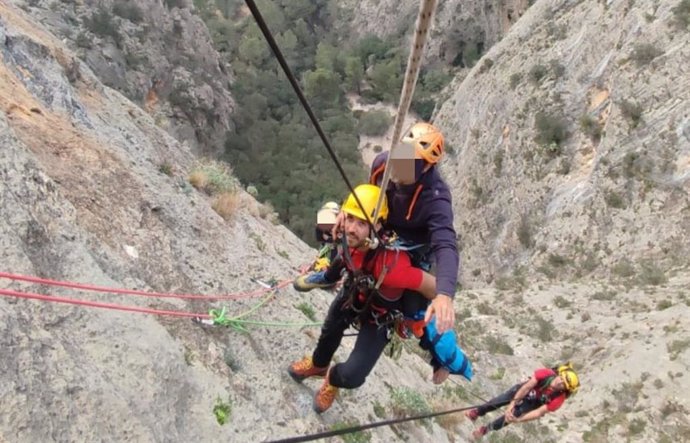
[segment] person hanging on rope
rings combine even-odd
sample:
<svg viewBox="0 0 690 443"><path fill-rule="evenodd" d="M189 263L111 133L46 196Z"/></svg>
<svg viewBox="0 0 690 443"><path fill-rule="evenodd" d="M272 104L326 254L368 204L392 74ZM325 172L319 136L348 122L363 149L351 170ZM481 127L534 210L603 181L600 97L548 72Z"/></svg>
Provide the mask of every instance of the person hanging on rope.
<svg viewBox="0 0 690 443"><path fill-rule="evenodd" d="M504 414L488 425L477 428L473 433L474 438L479 439L490 431L496 431L511 423L519 423L537 419L560 408L566 399L577 392L580 385L578 376L570 363L553 368L545 368L537 369L529 380L515 385L507 391L476 408L470 409L464 413L473 422L480 417L503 406L508 405Z"/></svg>
<svg viewBox="0 0 690 443"><path fill-rule="evenodd" d="M322 206L317 213L317 221L315 229L316 240L319 245L319 252L317 257L308 270L319 272L327 269L330 264L337 254L337 249L333 238L332 231L336 221L337 216L340 211L340 207L337 202L329 201Z"/></svg>
<svg viewBox="0 0 690 443"><path fill-rule="evenodd" d="M339 275L344 267L346 276L343 286L331 304L315 349L312 355L290 364L288 374L298 382L312 376L325 376L324 382L313 398L313 407L316 412L322 413L331 407L340 388L354 389L362 385L378 360L389 341L397 322L401 320L401 301L404 290L413 290L432 300L437 297L435 278L430 274L412 266L408 253L398 249L388 249L381 245L374 249L370 249L371 224L366 220L371 220L379 236L383 236L382 224L390 214L384 197L377 220L372 220L381 191L379 187L369 184L359 185L348 197L340 209L344 219L344 249L326 272ZM330 366L332 358L340 344L345 331L351 324L360 329L353 350L345 362ZM462 361L458 372L470 380L472 376L471 364L459 347L456 352ZM361 203L363 208L358 205L355 194Z"/></svg>
<svg viewBox="0 0 690 443"><path fill-rule="evenodd" d="M411 291L406 291L403 300L403 312L406 318L417 321L428 320L435 313L435 330L426 335L446 334L450 330L454 337L443 337L444 342L450 343L456 341L452 329L455 318L453 304L460 264L457 246L457 239L453 224L452 197L436 166L444 155L444 138L439 129L428 123L419 122L412 125L402 139L403 144L412 150L408 165L413 162L412 174L405 174L406 165L396 159L391 159L393 178L386 188L390 214L384 227L393 231L400 237L399 246L409 250L414 265L427 271L431 271L431 261L435 263L436 285L436 297L431 301ZM339 275L323 271L296 278L293 287L299 291L331 287L334 282L327 277L339 279ZM371 167L370 183L380 186L385 170L388 155L386 151L376 157ZM431 361L434 368L434 379L442 381L448 375L437 362ZM340 213L334 229L334 237L341 230L344 214Z"/></svg>

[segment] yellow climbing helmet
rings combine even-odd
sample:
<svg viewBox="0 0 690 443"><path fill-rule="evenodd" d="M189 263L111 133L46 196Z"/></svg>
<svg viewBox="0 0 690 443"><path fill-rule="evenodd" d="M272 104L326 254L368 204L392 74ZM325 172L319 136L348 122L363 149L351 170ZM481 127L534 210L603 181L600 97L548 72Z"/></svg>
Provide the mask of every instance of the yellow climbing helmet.
<svg viewBox="0 0 690 443"><path fill-rule="evenodd" d="M412 144L415 148L416 156L423 159L430 164L436 164L442 157L444 153L444 138L440 130L436 127L428 123L419 122L412 125L402 139L403 142Z"/></svg>
<svg viewBox="0 0 690 443"><path fill-rule="evenodd" d="M358 186L354 189L354 193L362 204L367 216L365 216L357 202L353 193L350 193L342 206L342 211L352 215L362 220L369 220L373 221L374 212L382 189L377 186L369 184L363 184ZM389 211L386 199L384 195L379 213L379 219L386 221Z"/></svg>
<svg viewBox="0 0 690 443"><path fill-rule="evenodd" d="M559 376L561 376L565 387L569 394L573 394L576 393L580 386L579 378L577 374L574 370L570 362L566 363L566 364L559 366L557 371Z"/></svg>
<svg viewBox="0 0 690 443"><path fill-rule="evenodd" d="M333 224L336 222L336 218L340 210L340 207L337 202L329 201L322 206L317 213L317 224L325 224L323 225Z"/></svg>

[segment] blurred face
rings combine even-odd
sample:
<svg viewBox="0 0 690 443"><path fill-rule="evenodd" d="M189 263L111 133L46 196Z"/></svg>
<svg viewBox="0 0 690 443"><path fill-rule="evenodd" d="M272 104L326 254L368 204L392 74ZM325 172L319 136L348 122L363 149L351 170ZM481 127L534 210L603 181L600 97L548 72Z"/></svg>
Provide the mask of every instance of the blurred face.
<svg viewBox="0 0 690 443"><path fill-rule="evenodd" d="M566 387L563 379L564 375L560 375L562 376L555 377L552 382L550 387L556 390L565 391Z"/></svg>

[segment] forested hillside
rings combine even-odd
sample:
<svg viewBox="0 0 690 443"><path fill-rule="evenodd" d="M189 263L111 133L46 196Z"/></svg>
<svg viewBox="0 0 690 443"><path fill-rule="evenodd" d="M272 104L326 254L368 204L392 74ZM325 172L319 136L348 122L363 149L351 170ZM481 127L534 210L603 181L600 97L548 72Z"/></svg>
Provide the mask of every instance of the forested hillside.
<svg viewBox="0 0 690 443"><path fill-rule="evenodd" d="M225 158L233 166L237 177L247 186L254 186L260 199L270 202L287 225L304 240L312 242L314 212L324 201L343 198L346 188L326 150L249 12L240 0L200 1L196 2L197 11L207 24L217 49L232 68L235 78L230 90L237 103L234 119L235 129L227 136ZM407 40L398 36L385 41L371 34L355 40L349 40L348 12L340 10L335 0L303 1L257 1L260 10L313 108L350 180L355 183L365 179L369 165L363 165L357 148L359 134L374 135L383 133L393 121L385 112L351 112L345 94L359 94L366 103L381 101L397 105L407 53ZM450 79L450 74L439 70L424 72L413 109L428 119L435 105L433 97Z"/></svg>

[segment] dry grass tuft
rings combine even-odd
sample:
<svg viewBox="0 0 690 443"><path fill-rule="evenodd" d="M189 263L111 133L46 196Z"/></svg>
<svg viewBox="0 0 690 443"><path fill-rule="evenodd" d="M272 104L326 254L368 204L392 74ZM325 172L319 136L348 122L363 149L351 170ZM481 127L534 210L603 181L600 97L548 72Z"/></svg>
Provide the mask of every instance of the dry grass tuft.
<svg viewBox="0 0 690 443"><path fill-rule="evenodd" d="M237 211L240 205L240 195L235 192L224 192L217 196L215 200L212 205L212 208L222 217L226 220L230 220Z"/></svg>

